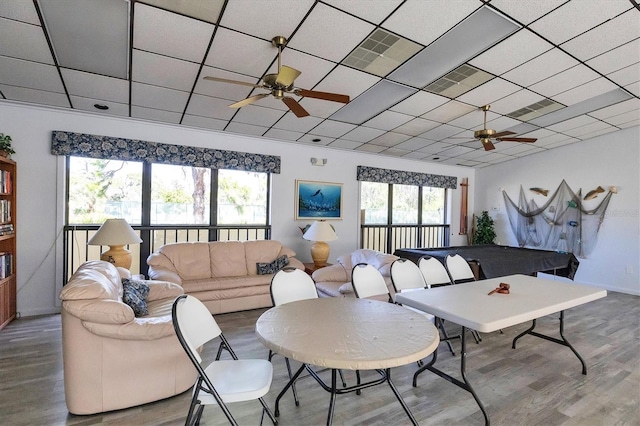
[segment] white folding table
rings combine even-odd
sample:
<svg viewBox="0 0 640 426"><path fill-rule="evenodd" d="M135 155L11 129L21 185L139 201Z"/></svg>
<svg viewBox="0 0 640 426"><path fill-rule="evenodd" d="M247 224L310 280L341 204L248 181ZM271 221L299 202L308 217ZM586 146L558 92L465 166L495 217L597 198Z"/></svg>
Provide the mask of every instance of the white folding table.
<svg viewBox="0 0 640 426"><path fill-rule="evenodd" d="M515 350L516 341L525 335L533 335L569 347L582 363L582 374L587 374L586 363L564 336L564 310L607 296L606 290L589 286L546 279L524 275L511 275L502 277L460 284L396 294L396 302L418 309L462 326L461 374L463 382L434 367L437 357L437 350L433 354L432 359L415 373L412 386L417 386L417 375L426 370L431 371L471 393L478 404L484 416L486 425L490 423L488 415L482 403L466 377L465 366L466 353L465 328L482 332L492 332L529 321L533 321L531 327L513 339L512 346ZM560 339L541 334L535 331L536 319L548 315L560 312L559 323ZM510 285L509 294L496 293L488 295L490 291L498 287L502 282Z"/></svg>

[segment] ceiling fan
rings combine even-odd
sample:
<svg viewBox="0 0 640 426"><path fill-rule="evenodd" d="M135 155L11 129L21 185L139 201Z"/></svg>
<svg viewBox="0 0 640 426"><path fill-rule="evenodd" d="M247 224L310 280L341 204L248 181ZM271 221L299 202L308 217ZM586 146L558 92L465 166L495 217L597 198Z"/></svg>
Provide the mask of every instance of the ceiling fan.
<svg viewBox="0 0 640 426"><path fill-rule="evenodd" d="M489 151L495 149L495 147L491 140L492 139L499 141L506 141L532 143L538 139L534 138L509 137L505 137L516 133L509 131L496 132L495 130L487 129L487 112L490 108L490 105L485 105L479 108L484 112L484 122L483 129L474 132L474 137L480 141L484 147L485 151Z"/></svg>
<svg viewBox="0 0 640 426"><path fill-rule="evenodd" d="M298 117L305 117L310 115L294 98L286 95L290 93L302 97L307 97L343 103L349 103L350 99L347 95L315 91L294 87L294 81L302 72L292 68L281 64L281 58L282 48L287 44L287 39L282 36L276 36L271 41L272 45L278 48L278 70L277 74L268 74L264 76L259 84L208 76L203 77L207 80L215 81L243 85L268 90L268 93L261 93L247 98L243 100L230 105L231 108L240 108L266 97L270 95L277 99L282 100L291 111Z"/></svg>

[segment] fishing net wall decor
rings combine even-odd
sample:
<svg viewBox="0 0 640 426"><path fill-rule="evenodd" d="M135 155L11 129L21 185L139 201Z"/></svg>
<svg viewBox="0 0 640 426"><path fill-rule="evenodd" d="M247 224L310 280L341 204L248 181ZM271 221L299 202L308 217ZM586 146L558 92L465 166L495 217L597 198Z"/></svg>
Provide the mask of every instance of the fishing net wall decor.
<svg viewBox="0 0 640 426"><path fill-rule="evenodd" d="M531 247L568 253L574 253L577 257L585 258L592 252L596 245L598 232L601 225L612 194L616 192L615 187L610 188L608 192L596 207L592 209L585 209L580 189L577 194L573 192L564 179L559 186L544 205L540 206L532 199L527 202L524 191L521 185L517 204L507 195L506 191L502 191L510 224L520 247ZM605 191L599 186L597 190L590 191L584 199L588 200L596 197L599 192ZM531 188L532 191L545 195L548 191L537 188Z"/></svg>

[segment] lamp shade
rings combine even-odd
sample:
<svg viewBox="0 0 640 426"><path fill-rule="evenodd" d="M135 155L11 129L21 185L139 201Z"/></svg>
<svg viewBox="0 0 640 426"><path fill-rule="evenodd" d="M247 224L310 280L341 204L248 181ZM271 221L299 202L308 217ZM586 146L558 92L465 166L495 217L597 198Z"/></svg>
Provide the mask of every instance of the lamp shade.
<svg viewBox="0 0 640 426"><path fill-rule="evenodd" d="M315 221L303 235L304 239L312 241L333 241L339 239L335 232L332 226L328 222L324 221Z"/></svg>
<svg viewBox="0 0 640 426"><path fill-rule="evenodd" d="M88 241L87 245L109 245L109 246L141 243L142 240L135 232L125 219L117 218L119 219L107 219L98 230L94 236Z"/></svg>

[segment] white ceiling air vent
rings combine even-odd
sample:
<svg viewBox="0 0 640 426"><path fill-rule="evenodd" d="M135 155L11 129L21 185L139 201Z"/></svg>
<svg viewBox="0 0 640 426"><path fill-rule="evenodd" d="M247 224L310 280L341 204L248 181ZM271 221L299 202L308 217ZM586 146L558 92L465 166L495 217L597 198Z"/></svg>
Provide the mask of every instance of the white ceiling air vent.
<svg viewBox="0 0 640 426"><path fill-rule="evenodd" d="M383 77L387 75L401 64L420 50L423 46L395 35L381 29L377 29L348 56L343 62L343 64Z"/></svg>
<svg viewBox="0 0 640 426"><path fill-rule="evenodd" d="M528 121L554 111L555 111L564 107L565 106L549 99L544 99L540 101L507 114L508 117L520 120L521 121Z"/></svg>
<svg viewBox="0 0 640 426"><path fill-rule="evenodd" d="M453 99L482 84L494 78L494 76L484 71L478 69L467 64L462 65L425 87L424 90L433 93Z"/></svg>

